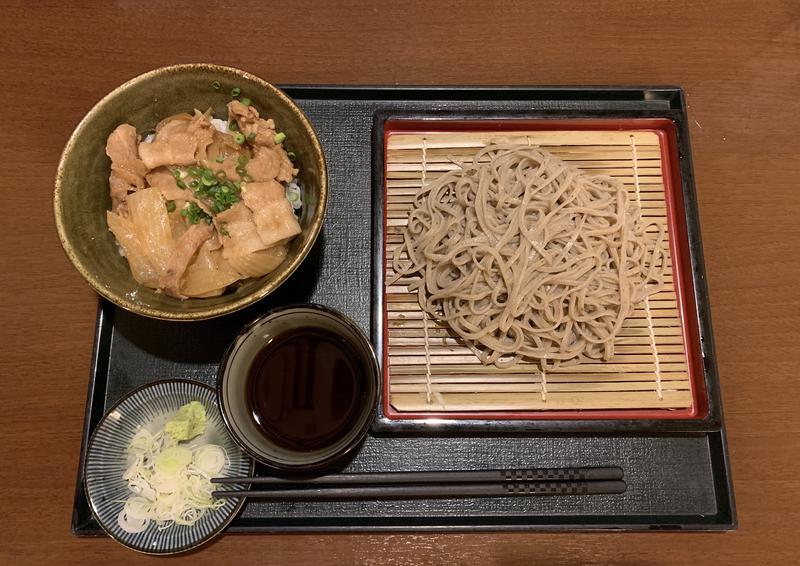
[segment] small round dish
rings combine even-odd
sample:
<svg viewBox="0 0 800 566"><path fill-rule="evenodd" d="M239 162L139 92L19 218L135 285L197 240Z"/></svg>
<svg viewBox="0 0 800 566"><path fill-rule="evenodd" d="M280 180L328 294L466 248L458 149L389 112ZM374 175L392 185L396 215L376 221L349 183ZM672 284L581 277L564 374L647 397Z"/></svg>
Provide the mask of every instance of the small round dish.
<svg viewBox="0 0 800 566"><path fill-rule="evenodd" d="M124 501L132 494L122 477L129 464L127 449L135 433L143 427L152 432L162 428L181 406L192 401L199 401L205 406L207 419L205 433L197 438L200 442L217 444L225 449L230 461L221 474L226 477L252 476L255 463L231 438L220 415L214 390L205 384L187 380L171 379L150 384L135 390L112 407L99 423L89 441L84 469L84 486L93 515L106 533L124 546L146 554L175 554L189 550L207 542L222 532L233 519L245 503L245 498L227 498L219 509L209 511L193 526L172 525L160 530L153 520L142 533L127 533L118 524L117 519ZM225 489L246 489L246 485L230 484Z"/></svg>
<svg viewBox="0 0 800 566"><path fill-rule="evenodd" d="M354 322L339 312L323 306L310 304L285 307L273 310L244 328L226 351L218 371L217 388L220 410L229 430L236 442L257 460L267 466L284 474L303 474L316 473L331 467L353 453L365 437L375 414L380 385L380 373L378 363L368 338ZM262 351L286 338L287 334L302 328L318 329L329 332L347 344L357 370L360 394L352 406L350 419L333 440L323 446L307 449L287 447L268 437L258 423L253 411L250 377ZM280 418L291 420L297 415L291 411L312 411L311 422L305 421L306 431L320 422L320 406L325 408L325 395L319 391L333 391L335 381L326 375L322 382L311 379L305 382L281 385L283 392L292 391L289 397L302 400L298 408L286 409ZM307 366L321 366L325 361L307 360ZM311 397L315 397L320 404L308 404ZM270 398L268 404L281 403L278 399Z"/></svg>

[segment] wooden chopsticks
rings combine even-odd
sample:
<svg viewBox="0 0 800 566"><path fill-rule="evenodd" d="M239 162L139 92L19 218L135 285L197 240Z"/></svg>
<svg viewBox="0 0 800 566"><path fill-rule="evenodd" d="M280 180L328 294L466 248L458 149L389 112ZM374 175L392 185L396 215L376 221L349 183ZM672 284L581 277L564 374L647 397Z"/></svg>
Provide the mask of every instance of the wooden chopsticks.
<svg viewBox="0 0 800 566"><path fill-rule="evenodd" d="M299 480L270 477L248 477L214 478L212 482L220 484L247 484L271 487L269 489L214 491L214 497L244 497L271 500L407 499L424 498L495 497L551 495L617 494L626 491L622 468L616 467L596 467L592 468L554 468L530 469L363 473L339 474Z"/></svg>

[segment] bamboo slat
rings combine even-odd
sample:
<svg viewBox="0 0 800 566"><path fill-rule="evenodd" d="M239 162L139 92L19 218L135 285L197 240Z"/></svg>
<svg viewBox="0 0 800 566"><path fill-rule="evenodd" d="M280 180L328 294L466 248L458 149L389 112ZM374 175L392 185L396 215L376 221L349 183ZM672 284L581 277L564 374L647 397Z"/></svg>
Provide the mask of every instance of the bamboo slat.
<svg viewBox="0 0 800 566"><path fill-rule="evenodd" d="M387 350L390 404L399 412L434 412L550 410L682 409L691 406L692 396L678 302L672 278L669 235L663 244L668 270L664 289L642 302L624 324L615 343L615 355L609 360L588 360L541 374L537 364L528 361L508 369L487 366L445 325L423 316L415 291L408 290L409 279L401 279L386 288ZM456 163L472 158L474 152L492 140L507 139L516 143L535 144L591 174L609 175L621 180L633 201L641 206L643 219L664 220L667 215L658 135L644 131L525 131L521 132L471 132L420 134L391 134L387 145L386 208L386 280L394 275L390 258L402 241L402 234L414 197L424 182L430 182L457 167ZM657 228L651 225L647 235L655 239Z"/></svg>

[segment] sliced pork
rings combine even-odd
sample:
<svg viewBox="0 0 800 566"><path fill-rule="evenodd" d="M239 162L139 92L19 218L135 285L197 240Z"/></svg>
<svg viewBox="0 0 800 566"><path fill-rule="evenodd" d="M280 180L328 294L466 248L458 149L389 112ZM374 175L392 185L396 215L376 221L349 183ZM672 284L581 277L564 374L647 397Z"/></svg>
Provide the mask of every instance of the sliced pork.
<svg viewBox="0 0 800 566"><path fill-rule="evenodd" d="M213 228L207 223L194 224L176 240L175 246L168 259L165 271L159 280L159 285L168 295L178 298L187 298L180 293L180 280L194 256L202 244L211 238L214 233Z"/></svg>
<svg viewBox="0 0 800 566"><path fill-rule="evenodd" d="M138 148L141 159L149 169L167 165L181 166L190 165L196 162L198 153L204 153L213 140L214 129L210 121L205 115L196 112L194 116L185 113L170 117L162 121L156 128L155 139L151 142L142 142Z"/></svg>
<svg viewBox="0 0 800 566"><path fill-rule="evenodd" d="M144 176L147 172L147 168L139 158L137 147L137 133L135 128L128 124L121 124L108 137L106 147L106 153L111 160L110 191L112 202L112 210L117 211L124 203L128 194L144 187Z"/></svg>
<svg viewBox="0 0 800 566"><path fill-rule="evenodd" d="M220 233L220 239L223 249L223 256L227 259L246 255L255 251L261 250L267 247L261 239L258 233L252 211L241 202L234 205L229 209L216 215L214 222Z"/></svg>
<svg viewBox="0 0 800 566"><path fill-rule="evenodd" d="M301 228L291 205L286 198L284 186L274 180L260 183L252 182L245 185L242 190L243 203L251 210L259 236L266 247L281 243L295 236L301 232Z"/></svg>

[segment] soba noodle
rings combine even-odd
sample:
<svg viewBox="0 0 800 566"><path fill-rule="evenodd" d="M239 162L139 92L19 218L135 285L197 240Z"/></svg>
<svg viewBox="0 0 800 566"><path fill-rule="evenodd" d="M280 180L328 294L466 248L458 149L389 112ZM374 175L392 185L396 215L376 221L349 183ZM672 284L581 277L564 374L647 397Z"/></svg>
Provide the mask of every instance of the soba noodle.
<svg viewBox="0 0 800 566"><path fill-rule="evenodd" d="M419 304L429 315L448 324L485 363L505 367L526 359L549 369L564 362L588 358L609 360L614 352L614 340L626 318L634 312L635 304L662 287L666 264L662 249L665 232L662 223L644 221L621 182L608 176L587 175L548 152L533 146L496 142L478 151L472 161L424 186L415 196L402 242L393 255L394 281L409 282L409 290L418 292ZM647 235L646 230L652 223L658 228Z"/></svg>

